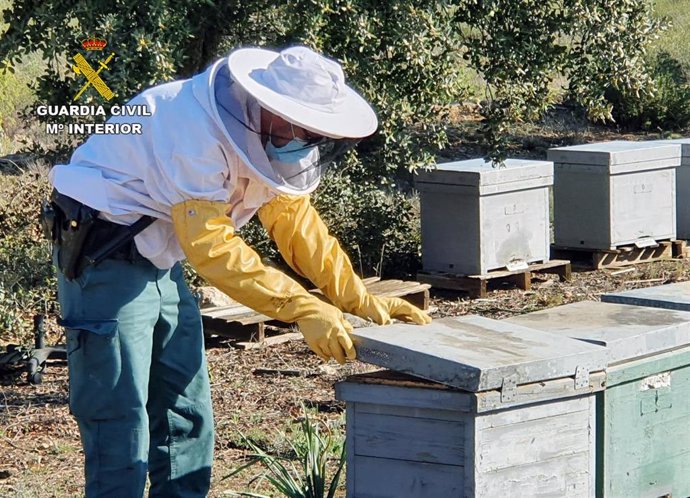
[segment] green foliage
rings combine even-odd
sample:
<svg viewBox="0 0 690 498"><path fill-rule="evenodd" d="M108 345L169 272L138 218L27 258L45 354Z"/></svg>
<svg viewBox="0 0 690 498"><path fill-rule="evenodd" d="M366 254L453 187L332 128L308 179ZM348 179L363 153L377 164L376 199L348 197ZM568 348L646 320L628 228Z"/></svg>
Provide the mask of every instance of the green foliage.
<svg viewBox="0 0 690 498"><path fill-rule="evenodd" d="M613 107L613 115L616 122L621 126L627 128L649 130L681 130L687 128L690 124L690 83L687 76L680 63L671 57L667 52L661 51L654 56L650 64L655 92L640 96L630 93L611 89L607 96Z"/></svg>
<svg viewBox="0 0 690 498"><path fill-rule="evenodd" d="M44 168L34 167L14 174L0 174L0 269L0 340L28 342L32 331L32 316L36 313L50 314L54 312L56 297L55 293L56 281L51 261L50 244L43 238L38 219L39 208L43 199L47 198L49 189Z"/></svg>
<svg viewBox="0 0 690 498"><path fill-rule="evenodd" d="M82 50L81 41L95 36L106 40L108 45L98 59L103 60L112 52L116 55L103 75L105 81L116 95L107 103L91 88L79 98L78 104L104 105L106 109L115 104L123 104L144 88L180 77L187 77L200 70L215 57L223 37L229 37L235 42L242 42L242 32L239 26L250 25L250 17L268 4L262 0L215 2L204 0L158 0L143 2L131 0L68 2L47 2L36 0L16 0L3 13L3 22L9 26L0 42L0 67L13 72L24 56L35 51L40 52L46 65L46 72L36 80L34 85L38 101L55 105L69 105L85 81L72 70L72 56ZM69 154L74 144L59 141L52 145L63 157ZM30 148L44 154L50 152L34 144ZM60 122L60 118L52 117L51 121Z"/></svg>
<svg viewBox="0 0 690 498"><path fill-rule="evenodd" d="M356 270L365 275L374 274L387 277L398 276L402 277L414 275L420 264L421 238L419 222L418 200L394 188L384 189L370 182L358 182L346 175L333 173L326 176L321 186L313 195L313 203L332 233L350 256Z"/></svg>
<svg viewBox="0 0 690 498"><path fill-rule="evenodd" d="M264 467L265 471L253 480L264 477L276 491L286 498L334 498L345 462L345 446L330 434L322 435L318 422L313 422L305 412L305 415L300 424L300 436L297 441L290 443L299 465L299 469L287 458L274 456L267 453L248 438L244 438L246 443L253 452L248 463L234 470L223 478L229 478L258 463ZM328 461L337 457L336 469L329 483L327 468ZM236 495L260 498L268 498L263 495L247 492L243 492ZM336 457L337 448L341 449Z"/></svg>
<svg viewBox="0 0 690 498"><path fill-rule="evenodd" d="M460 39L452 24L454 8L445 2L426 2L415 0L372 2L368 0L294 0L289 11L295 27L292 37L341 61L351 82L375 108L380 119L379 133L358 149L362 164L351 166L350 173L359 179L366 179L379 183L390 183L392 174L434 163L430 152L447 144L444 125L448 115L449 104L463 100L467 94L466 72L459 50Z"/></svg>
<svg viewBox="0 0 690 498"><path fill-rule="evenodd" d="M356 181L346 173L330 172L323 177L320 187L312 194L312 202L329 229L349 256L356 271L363 276L375 275L387 277L413 277L421 263L421 241L418 198L404 193L392 186L385 188L368 181ZM240 230L239 234L266 259L278 262L282 261L277 248L258 221L254 219ZM286 270L287 264L282 264L281 269Z"/></svg>
<svg viewBox="0 0 690 498"><path fill-rule="evenodd" d="M647 0L608 0L597 2L582 0L541 1L537 0L470 0L458 9L455 19L463 32L467 59L486 81L488 102L482 109L484 120L482 131L489 150L489 157L498 163L505 159L505 131L509 124L537 117L549 106L549 90L555 77L562 73L568 77L568 93L573 100L586 108L592 120L612 120L611 106L605 98L606 91L612 88L644 95L649 91L650 81L642 57L663 26L652 15L652 3Z"/></svg>

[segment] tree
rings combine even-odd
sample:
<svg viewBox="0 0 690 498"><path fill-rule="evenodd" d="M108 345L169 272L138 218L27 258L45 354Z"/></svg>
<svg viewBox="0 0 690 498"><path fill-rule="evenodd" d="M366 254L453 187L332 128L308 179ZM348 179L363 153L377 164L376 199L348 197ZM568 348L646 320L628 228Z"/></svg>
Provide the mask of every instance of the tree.
<svg viewBox="0 0 690 498"><path fill-rule="evenodd" d="M490 158L498 162L505 158L505 131L508 124L541 116L551 103L549 96L555 77L562 75L567 78L567 92L571 99L584 107L593 120L612 121L611 105L605 98L606 92L613 88L628 93L645 94L653 91L644 58L647 48L664 26L652 17L652 2L644 0L468 0L458 8L455 19L466 49L465 56L471 66L481 74L486 83L488 101L481 111L484 117L482 129Z"/></svg>

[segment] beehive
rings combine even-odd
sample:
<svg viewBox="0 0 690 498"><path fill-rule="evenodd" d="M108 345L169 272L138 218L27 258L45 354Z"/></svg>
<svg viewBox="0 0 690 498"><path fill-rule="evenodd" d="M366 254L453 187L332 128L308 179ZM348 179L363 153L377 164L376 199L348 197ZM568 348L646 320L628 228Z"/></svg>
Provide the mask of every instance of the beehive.
<svg viewBox="0 0 690 498"><path fill-rule="evenodd" d="M633 497L690 496L690 430L690 312L649 308L640 306L595 302L580 302L524 315L506 320L512 323L603 345L609 350L606 390L597 395L597 497Z"/></svg>
<svg viewBox="0 0 690 498"><path fill-rule="evenodd" d="M417 177L416 186L420 193L421 206L422 254L423 270L438 271L464 275L484 274L493 269L507 267L511 269L537 261L547 261L549 257L550 230L549 225L549 188L553 181L553 166L551 162L508 159L503 167L495 167L481 159L439 164L435 170L421 172Z"/></svg>
<svg viewBox="0 0 690 498"><path fill-rule="evenodd" d="M547 156L554 164L554 243L558 246L575 248L612 249L628 244L651 245L656 241L674 239L676 235L675 170L680 165L681 145L644 142L613 141L600 143L550 149Z"/></svg>
<svg viewBox="0 0 690 498"><path fill-rule="evenodd" d="M690 239L690 138L684 139L675 139L671 140L655 141L655 143L664 144L677 144L681 146L681 162L680 166L676 171L676 186L677 238L682 239Z"/></svg>
<svg viewBox="0 0 690 498"><path fill-rule="evenodd" d="M353 333L359 359L404 373L382 372L351 377L335 386L337 398L347 402L347 492L349 497L427 498L432 497L553 496L591 497L594 489L594 392L603 388L606 354L604 348L481 317L466 317L438 320L425 327L404 324L357 330Z"/></svg>

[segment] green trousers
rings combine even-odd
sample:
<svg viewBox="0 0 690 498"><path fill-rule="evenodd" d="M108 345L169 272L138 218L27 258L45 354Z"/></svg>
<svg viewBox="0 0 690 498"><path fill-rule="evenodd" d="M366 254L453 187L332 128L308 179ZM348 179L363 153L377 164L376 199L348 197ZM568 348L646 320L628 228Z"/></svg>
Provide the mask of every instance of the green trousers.
<svg viewBox="0 0 690 498"><path fill-rule="evenodd" d="M160 270L141 257L134 261L108 259L96 267L88 267L78 279L67 281L58 270L58 291L62 317L61 324L66 328L69 372L70 408L78 423L85 456L86 496L134 498L143 496L147 473L150 480L150 496L169 497L203 497L208 493L213 455L213 418L200 315L196 302L184 281L179 263L170 270Z"/></svg>

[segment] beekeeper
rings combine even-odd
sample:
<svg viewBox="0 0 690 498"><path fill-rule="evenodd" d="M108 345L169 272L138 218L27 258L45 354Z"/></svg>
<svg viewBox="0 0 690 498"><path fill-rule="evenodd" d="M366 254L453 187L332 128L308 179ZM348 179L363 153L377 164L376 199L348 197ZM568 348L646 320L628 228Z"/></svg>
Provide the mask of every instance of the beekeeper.
<svg viewBox="0 0 690 498"><path fill-rule="evenodd" d="M277 52L254 48L238 49L192 79L171 82L146 90L129 103L148 106L150 116L136 116L142 135L93 135L75 151L69 164L53 167L50 177L54 188L52 225L62 318L67 333L70 379L70 408L78 422L85 456L86 496L141 497L148 472L151 496L205 496L209 489L213 444L213 418L200 315L195 300L184 282L180 261L186 258L205 279L237 301L277 320L297 323L309 347L324 360L356 358L343 310L383 324L394 318L421 324L431 321L424 312L402 300L371 296L354 272L351 263L311 205L308 194L317 187L323 167L339 153L376 130L378 121L371 107L345 81L340 65L302 46ZM334 305L324 303L280 271L263 265L259 256L235 233L256 213L289 265L320 288ZM111 117L110 123L131 122L133 117Z"/></svg>

